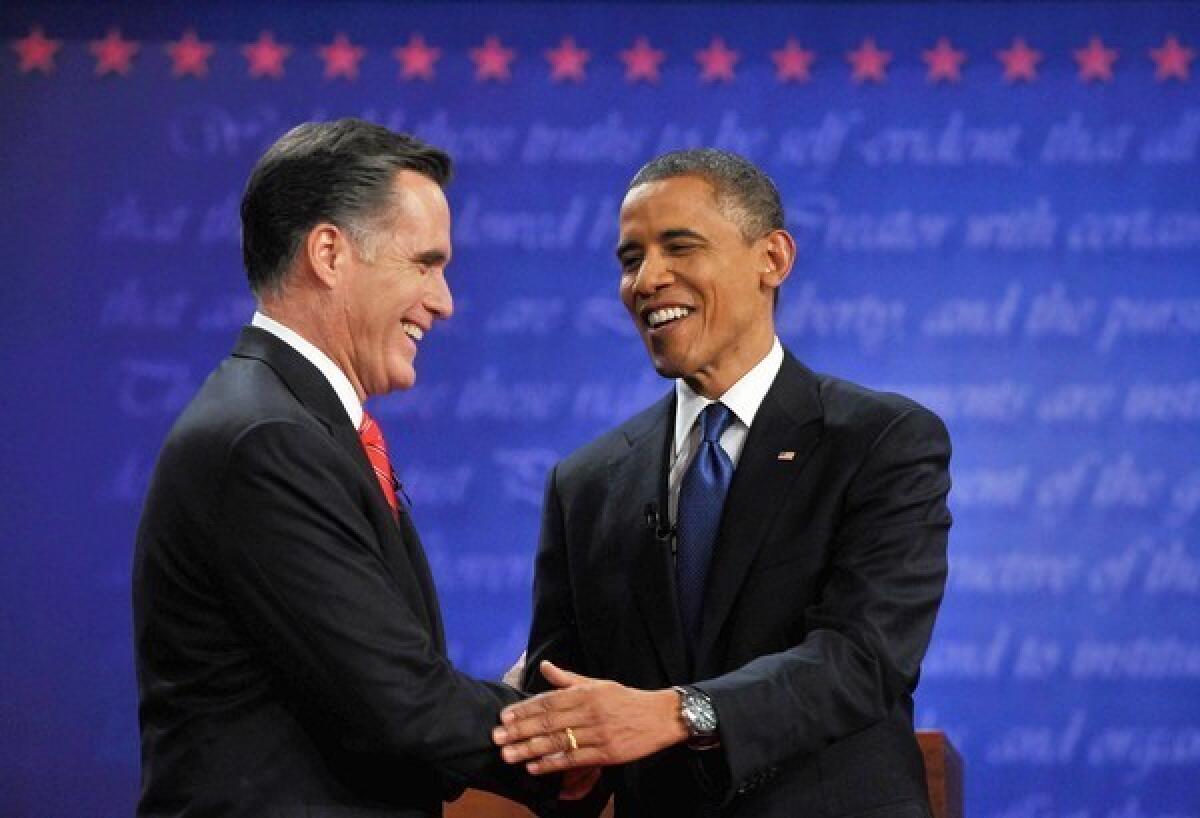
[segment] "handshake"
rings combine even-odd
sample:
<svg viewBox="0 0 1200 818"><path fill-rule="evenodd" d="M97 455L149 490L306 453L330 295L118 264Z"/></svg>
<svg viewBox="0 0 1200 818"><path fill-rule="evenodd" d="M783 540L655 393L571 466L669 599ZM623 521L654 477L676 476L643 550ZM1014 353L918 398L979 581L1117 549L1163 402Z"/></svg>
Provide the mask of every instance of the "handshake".
<svg viewBox="0 0 1200 818"><path fill-rule="evenodd" d="M575 801L586 796L600 778L601 768L638 760L690 738L680 714L681 693L673 689L647 691L627 687L612 681L591 678L559 668L547 660L538 667L545 680L555 689L506 707L501 713L501 724L491 734L506 763L524 765L529 774L538 775L560 772L564 775L560 798ZM510 684L519 681L524 666L524 656L504 677Z"/></svg>
<svg viewBox="0 0 1200 818"><path fill-rule="evenodd" d="M950 443L941 419L907 399L812 373L784 350L774 328L776 296L796 257L778 189L745 158L710 148L667 153L647 163L627 186L618 219L621 300L658 373L675 381L671 395L557 464L547 479L529 641L534 656L606 655L605 673L646 686L699 677L703 687L642 690L539 663L548 691L524 700L458 673L449 659L428 561L398 490L382 429L364 410L364 400L414 386L418 342L454 309L445 269L450 260L449 155L419 140L361 120L301 124L278 140L255 164L241 204L244 256L258 308L237 344L173 427L151 479L134 554L133 593L143 776L139 815L212 812L211 804L235 804L230 816L331 809L349 815L390 808L408 815L436 815L444 797L467 783L533 803L583 797L597 785L602 768L636 761L676 746L714 747L720 706L721 753L665 753L652 775L613 776L618 796L640 815L694 815L760 790L737 814L925 815L927 808L911 699L945 585ZM582 614L594 612L592 632L581 627Z"/></svg>

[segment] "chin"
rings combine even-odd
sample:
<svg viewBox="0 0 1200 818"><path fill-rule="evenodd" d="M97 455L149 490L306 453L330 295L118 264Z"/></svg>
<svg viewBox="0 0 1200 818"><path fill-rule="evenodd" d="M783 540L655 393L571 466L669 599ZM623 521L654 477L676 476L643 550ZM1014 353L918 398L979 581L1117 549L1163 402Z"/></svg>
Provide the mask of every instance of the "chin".
<svg viewBox="0 0 1200 818"><path fill-rule="evenodd" d="M659 356L652 353L651 358L652 365L657 373L664 378L672 379L684 377L686 369L676 361Z"/></svg>
<svg viewBox="0 0 1200 818"><path fill-rule="evenodd" d="M670 354L669 349L664 349L649 338L643 337L644 345L651 363L657 373L664 377L672 378L677 377L680 368L677 356Z"/></svg>
<svg viewBox="0 0 1200 818"><path fill-rule="evenodd" d="M411 361L406 358L397 358L390 362L390 366L383 372L389 392L405 391L412 388L417 379L417 374Z"/></svg>
<svg viewBox="0 0 1200 818"><path fill-rule="evenodd" d="M415 375L411 373L403 377L387 377L378 382L378 388L367 387L366 392L367 397L383 397L389 394L410 389L416 380Z"/></svg>

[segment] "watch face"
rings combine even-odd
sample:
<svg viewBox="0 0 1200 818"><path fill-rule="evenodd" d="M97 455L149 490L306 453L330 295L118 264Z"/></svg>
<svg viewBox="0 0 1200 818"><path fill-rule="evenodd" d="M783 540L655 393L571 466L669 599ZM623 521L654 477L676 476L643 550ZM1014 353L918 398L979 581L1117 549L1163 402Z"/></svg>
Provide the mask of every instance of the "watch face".
<svg viewBox="0 0 1200 818"><path fill-rule="evenodd" d="M697 722L697 731L705 734L712 733L716 728L716 720L715 715L710 708L701 706L698 710L696 722Z"/></svg>
<svg viewBox="0 0 1200 818"><path fill-rule="evenodd" d="M716 713L710 702L705 698L689 692L684 701L683 708L688 725L692 733L699 736L708 736L715 732L717 725Z"/></svg>

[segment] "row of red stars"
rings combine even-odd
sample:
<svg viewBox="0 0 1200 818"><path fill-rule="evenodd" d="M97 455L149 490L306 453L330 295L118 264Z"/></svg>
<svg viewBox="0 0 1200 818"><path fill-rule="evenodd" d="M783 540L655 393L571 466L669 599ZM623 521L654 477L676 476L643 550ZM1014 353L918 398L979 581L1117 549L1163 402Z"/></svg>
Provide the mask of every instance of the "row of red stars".
<svg viewBox="0 0 1200 818"><path fill-rule="evenodd" d="M215 46L188 30L179 40L166 43L174 77L205 77ZM96 74L128 75L141 44L124 38L115 27L103 39L91 41L88 48L96 60ZM285 62L294 49L276 41L272 33L264 30L256 41L241 47L251 77L283 77ZM469 50L477 81L508 81L517 53L491 34L481 45ZM47 38L40 26L34 26L26 37L11 41L22 73L51 72L62 41ZM432 80L442 50L426 43L422 35L412 34L408 42L391 52L400 64L400 78L407 80ZM859 46L845 54L854 83L884 83L894 53L880 48L872 37L866 37ZM1195 51L1169 34L1161 46L1147 50L1158 81L1188 81ZM1110 82L1120 53L1093 35L1085 46L1072 50L1081 82ZM628 82L657 82L667 52L652 47L646 37L638 37L631 47L618 52ZM544 52L553 81L583 82L591 52L577 45L573 37L564 37L557 46ZM958 82L968 55L944 37L920 54L927 67L926 78L933 83ZM332 43L315 49L325 64L326 78L355 79L366 48L353 44L345 34L337 34ZM1034 82L1044 55L1017 36L1009 47L995 52L1007 82ZM704 82L732 82L741 55L718 37L694 55ZM809 82L817 54L791 37L783 47L770 53L780 82Z"/></svg>

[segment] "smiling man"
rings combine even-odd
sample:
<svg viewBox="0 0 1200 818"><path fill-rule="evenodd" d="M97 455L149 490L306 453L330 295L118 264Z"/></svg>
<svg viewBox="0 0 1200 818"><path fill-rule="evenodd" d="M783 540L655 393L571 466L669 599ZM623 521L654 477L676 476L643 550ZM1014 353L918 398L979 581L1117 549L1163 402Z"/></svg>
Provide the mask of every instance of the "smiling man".
<svg viewBox="0 0 1200 818"><path fill-rule="evenodd" d="M620 212L620 294L659 374L675 380L671 395L561 462L549 477L535 581L526 686L561 688L507 708L495 736L507 759L537 773L609 766L591 811L615 791L617 816L924 816L929 814L921 756L913 732L913 693L945 585L950 445L941 421L910 400L813 373L782 348L773 328L774 303L796 256L777 190L764 174L743 158L712 149L665 154L646 165L632 180Z"/></svg>
<svg viewBox="0 0 1200 818"><path fill-rule="evenodd" d="M133 588L142 754L141 816L434 816L469 783L533 803L554 798L547 785L503 763L489 736L502 706L520 698L511 688L459 675L447 658L439 607L423 548L396 488L381 430L362 407L367 398L414 386L419 345L437 321L450 318L453 303L444 273L451 256L449 208L442 189L451 171L449 156L408 136L357 119L297 126L268 150L253 170L242 200L243 254L258 309L230 356L211 375L168 435L152 479L137 538Z"/></svg>

